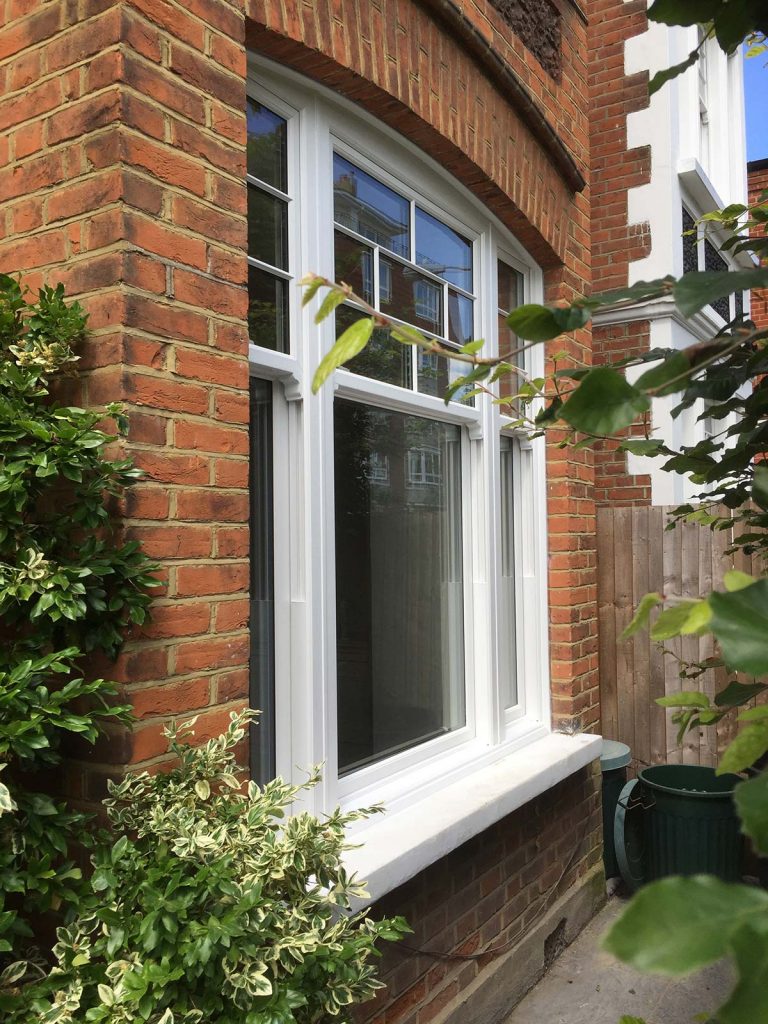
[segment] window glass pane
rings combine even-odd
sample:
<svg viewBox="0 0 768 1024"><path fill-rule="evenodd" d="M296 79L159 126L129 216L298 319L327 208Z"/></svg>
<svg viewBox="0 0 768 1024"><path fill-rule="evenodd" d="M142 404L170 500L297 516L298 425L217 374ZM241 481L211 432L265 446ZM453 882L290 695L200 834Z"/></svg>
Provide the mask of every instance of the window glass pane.
<svg viewBox="0 0 768 1024"><path fill-rule="evenodd" d="M506 313L510 312L523 302L523 275L499 259L497 263L498 303L500 311Z"/></svg>
<svg viewBox="0 0 768 1024"><path fill-rule="evenodd" d="M704 241L705 271L727 271L728 267L727 263L712 243L708 239ZM725 321L730 321L730 296L725 296L712 302L711 306Z"/></svg>
<svg viewBox="0 0 768 1024"><path fill-rule="evenodd" d="M334 153L334 216L337 223L348 228L399 255L410 257L410 237L409 224L410 202L339 155Z"/></svg>
<svg viewBox="0 0 768 1024"><path fill-rule="evenodd" d="M379 409L344 400L335 401L335 474L339 771L343 774L465 725L460 477L460 431L457 426Z"/></svg>
<svg viewBox="0 0 768 1024"><path fill-rule="evenodd" d="M248 173L284 192L287 190L287 121L250 97L247 103L247 169Z"/></svg>
<svg viewBox="0 0 768 1024"><path fill-rule="evenodd" d="M500 441L501 513L501 559L499 620L500 688L503 708L514 707L518 702L516 671L517 660L516 645L516 588L514 546L515 532L514 491L517 441L513 438L502 434Z"/></svg>
<svg viewBox="0 0 768 1024"><path fill-rule="evenodd" d="M259 268L248 266L248 290L249 296L248 323L250 340L256 345L282 352L288 352L288 319L286 282Z"/></svg>
<svg viewBox="0 0 768 1024"><path fill-rule="evenodd" d="M282 269L287 269L288 250L287 241L287 204L253 186L248 187L248 254L254 258Z"/></svg>
<svg viewBox="0 0 768 1024"><path fill-rule="evenodd" d="M522 274L499 259L497 267L498 301L498 352L501 357L515 365L526 369L526 353L516 351L520 344L517 337L507 325L506 318L509 313L524 301L524 279ZM511 373L501 377L498 382L499 397L507 397L517 394L522 383L517 373ZM505 414L516 414L515 410L504 406L502 410Z"/></svg>
<svg viewBox="0 0 768 1024"><path fill-rule="evenodd" d="M354 292L370 304L373 304L374 295L373 258L373 251L368 247L362 244L340 231L334 231L335 277L336 281L345 283L351 286Z"/></svg>
<svg viewBox="0 0 768 1024"><path fill-rule="evenodd" d="M694 218L690 214L686 208L682 206L682 223L683 235L682 240L683 262L683 269L684 273L698 270L698 252L697 237Z"/></svg>
<svg viewBox="0 0 768 1024"><path fill-rule="evenodd" d="M262 713L250 730L251 763L254 780L262 784L275 776L275 726L274 703L275 681L274 632L274 582L272 386L271 382L250 378L250 433L251 451L250 474L250 630L251 640L250 673L250 705Z"/></svg>
<svg viewBox="0 0 768 1024"><path fill-rule="evenodd" d="M346 365L347 369L357 374L410 389L412 385L412 347L392 340L387 329L375 329L367 347ZM343 304L336 311L336 333L337 337L355 321L365 314Z"/></svg>
<svg viewBox="0 0 768 1024"><path fill-rule="evenodd" d="M472 291L472 244L455 231L418 207L416 211L416 262L447 281L468 291Z"/></svg>
<svg viewBox="0 0 768 1024"><path fill-rule="evenodd" d="M388 259L381 255L379 261L380 275L387 284L388 296L384 289L380 289L380 308L382 312L407 322L421 330L430 333L443 335L443 288L417 272L413 268Z"/></svg>
<svg viewBox="0 0 768 1024"><path fill-rule="evenodd" d="M420 393L444 399L447 388L457 378L466 375L470 368L466 363L447 359L434 353L418 350L417 357L418 389ZM450 401L461 402L464 395L472 391L475 385L468 385L458 390L452 397ZM465 400L463 404L474 405L474 399L470 398Z"/></svg>
<svg viewBox="0 0 768 1024"><path fill-rule="evenodd" d="M448 298L448 338L461 346L474 339L473 310L473 301L464 296L455 293L449 289Z"/></svg>

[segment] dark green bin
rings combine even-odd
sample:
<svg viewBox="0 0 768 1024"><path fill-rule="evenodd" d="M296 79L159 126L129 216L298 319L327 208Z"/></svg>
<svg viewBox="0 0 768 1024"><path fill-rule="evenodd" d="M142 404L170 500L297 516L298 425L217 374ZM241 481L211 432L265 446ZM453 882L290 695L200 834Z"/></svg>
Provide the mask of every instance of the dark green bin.
<svg viewBox="0 0 768 1024"><path fill-rule="evenodd" d="M627 781L627 768L631 760L631 752L629 746L620 742L603 739L601 755L603 832L604 841L603 852L603 860L606 879L618 877L620 873L614 846L614 819L618 800Z"/></svg>
<svg viewBox="0 0 768 1024"><path fill-rule="evenodd" d="M616 819L623 822L622 835L617 834L617 843L633 854L631 886L636 887L639 883L672 875L712 874L725 881L737 881L742 874L742 837L732 797L734 786L742 780L736 775L717 776L713 768L693 765L660 765L646 768L639 772L636 787L630 782L622 793ZM628 858L619 855L620 865Z"/></svg>

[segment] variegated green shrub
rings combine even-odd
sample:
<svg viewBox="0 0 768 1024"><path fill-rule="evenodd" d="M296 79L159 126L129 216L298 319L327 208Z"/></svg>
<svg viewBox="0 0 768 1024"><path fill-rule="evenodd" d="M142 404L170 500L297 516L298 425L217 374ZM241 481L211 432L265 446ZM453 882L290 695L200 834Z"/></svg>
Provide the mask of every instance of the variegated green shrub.
<svg viewBox="0 0 768 1024"><path fill-rule="evenodd" d="M350 900L365 890L343 867L347 826L372 810L316 817L306 812L285 814L302 790L319 780L315 770L302 787L277 779L263 786L241 783L232 751L243 738L249 716L234 716L225 735L193 748L171 730L168 737L179 764L168 773L130 775L112 789L106 804L114 840L94 854L89 902L72 924L59 930L55 968L26 1011L45 1024L135 1024L320 1024L330 1020L345 1021L350 1006L369 998L380 986L373 967L377 939L397 939L408 929L402 918L375 922L364 912L350 913Z"/></svg>

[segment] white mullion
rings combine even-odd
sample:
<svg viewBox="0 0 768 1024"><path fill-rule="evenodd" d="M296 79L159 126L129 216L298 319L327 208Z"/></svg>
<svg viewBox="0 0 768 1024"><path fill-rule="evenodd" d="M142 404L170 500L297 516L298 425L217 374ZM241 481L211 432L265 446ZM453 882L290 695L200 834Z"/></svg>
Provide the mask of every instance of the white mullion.
<svg viewBox="0 0 768 1024"><path fill-rule="evenodd" d="M491 745L497 745L502 739L499 695L498 634L498 533L499 505L497 408L484 396L480 396L478 411L481 418L483 442L481 446L472 446L476 453L475 485L478 491L474 506L476 518L470 538L475 565L474 602L477 609L475 619L475 659L478 666L475 696L477 719L477 735ZM495 242L492 231L487 230L473 247L473 277L478 297L473 306L473 333L475 337L493 339L493 307L490 269L495 257ZM495 355L495 348L491 340L488 354Z"/></svg>
<svg viewBox="0 0 768 1024"><path fill-rule="evenodd" d="M476 299L476 292L467 290L460 286L446 281L446 279L436 274L412 260L400 255L346 226L334 221L333 230L344 234L370 249L377 247L384 249L388 258L406 268L415 272L442 287L447 283L451 289L471 300Z"/></svg>
<svg viewBox="0 0 768 1024"><path fill-rule="evenodd" d="M310 397L309 405L312 410L313 456L309 469L312 478L313 504L316 520L313 542L315 581L313 592L314 627L312 639L313 667L310 677L311 703L315 710L315 744L312 763L324 762L322 789L323 809L328 812L338 801L337 624L336 623L334 452L334 389L327 385L315 396ZM315 159L308 164L305 173L311 174L317 190L315 251L321 273L333 280L335 259L333 232L333 141L325 109L318 103L317 110ZM316 366L335 341L335 317L328 317L320 327L310 326L308 344Z"/></svg>
<svg viewBox="0 0 768 1024"><path fill-rule="evenodd" d="M319 812L341 799L349 806L385 797L401 807L435 786L452 771L471 769L542 733L541 721L549 728L547 682L546 554L544 453L541 441L514 454L520 465L514 481L516 557L526 581L517 594L516 607L526 620L518 625L519 693L528 713L522 718L522 705L505 717L499 701L498 594L500 571L500 493L499 438L502 420L497 408L482 395L474 408L418 393L418 349L413 348L411 390L339 370L317 397L302 392L300 380L333 344L333 317L316 328L309 308L301 310L299 289L291 286L292 357L269 353L264 358L276 379L300 378L293 388L305 401L277 401L276 430L286 432L290 443L276 475L276 561L289 561L290 630L276 638L276 650L290 652L290 686L281 699L278 730L290 733L289 753L278 748L278 764L300 779L296 766L325 761L324 782L305 803ZM460 426L464 661L466 725L338 779L334 454L333 397ZM496 237L505 262L525 275L526 301L540 299L540 275L489 212L470 196L459 204L459 192L422 155L320 88L308 93L298 78L269 66L265 78L282 97L279 81L301 115L298 140L289 118L288 193L283 194L254 178L249 183L289 204L289 272L249 260L274 276L294 281L309 269L333 277L333 148L366 170L389 165L403 172L396 178L383 170L379 179L408 200L409 260L385 250L386 257L441 285L445 340L449 335L450 291L473 302L473 335L493 339L499 298L495 290ZM416 205L473 240L473 291L469 292L417 265ZM373 252L373 307L381 309L381 248L341 224L336 228ZM534 351L531 361L538 367L542 353Z"/></svg>
<svg viewBox="0 0 768 1024"><path fill-rule="evenodd" d="M285 192L275 187L253 175L246 173L246 180L249 185L259 188L273 197L283 201L288 205L293 201L290 192Z"/></svg>
<svg viewBox="0 0 768 1024"><path fill-rule="evenodd" d="M248 264L289 282L294 280L294 275L287 271L283 270L249 255L247 259ZM289 245L289 266L291 257L290 252L290 242Z"/></svg>
<svg viewBox="0 0 768 1024"><path fill-rule="evenodd" d="M372 283L373 293L371 304L376 311L380 310L380 248L377 244L373 249Z"/></svg>

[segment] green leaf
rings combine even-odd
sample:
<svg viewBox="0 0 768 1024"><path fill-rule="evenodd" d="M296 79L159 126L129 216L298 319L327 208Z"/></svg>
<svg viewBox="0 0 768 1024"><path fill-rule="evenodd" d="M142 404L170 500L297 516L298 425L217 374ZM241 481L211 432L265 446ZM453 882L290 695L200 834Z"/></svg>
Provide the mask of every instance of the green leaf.
<svg viewBox="0 0 768 1024"><path fill-rule="evenodd" d="M507 324L519 338L530 341L547 341L560 335L563 331L560 321L556 318L552 309L543 305L531 304L525 304L518 307L507 316Z"/></svg>
<svg viewBox="0 0 768 1024"><path fill-rule="evenodd" d="M684 26L703 24L714 19L722 3L722 0L654 0L648 11L649 20L669 25Z"/></svg>
<svg viewBox="0 0 768 1024"><path fill-rule="evenodd" d="M764 577L738 591L724 594L715 592L710 595L709 601L712 612L711 629L719 643L726 664L733 669L757 676L768 673L768 578Z"/></svg>
<svg viewBox="0 0 768 1024"><path fill-rule="evenodd" d="M663 598L657 593L649 593L644 596L639 604L632 620L622 633L620 639L625 640L648 626L651 612L654 608L663 602Z"/></svg>
<svg viewBox="0 0 768 1024"><path fill-rule="evenodd" d="M624 1015L619 1019L619 1024L647 1024L644 1020L638 1017L632 1016Z"/></svg>
<svg viewBox="0 0 768 1024"><path fill-rule="evenodd" d="M695 632L699 628L703 614L700 607L707 602L694 600L683 600L662 612L652 627L650 635L654 641L663 641L687 633ZM689 622L693 622L694 626L689 626ZM707 609L706 615L708 620L709 613Z"/></svg>
<svg viewBox="0 0 768 1024"><path fill-rule="evenodd" d="M726 591L733 592L743 589L755 582L755 577L739 570L729 570L724 573L723 581Z"/></svg>
<svg viewBox="0 0 768 1024"><path fill-rule="evenodd" d="M670 385L670 390L681 390L684 380L691 368L688 358L681 352L674 352L665 358L658 364L643 373L635 382L635 386L642 391L651 391L663 396L666 392L665 386Z"/></svg>
<svg viewBox="0 0 768 1024"><path fill-rule="evenodd" d="M459 349L459 351L464 354L474 355L481 350L484 344L484 339L479 339L468 342Z"/></svg>
<svg viewBox="0 0 768 1024"><path fill-rule="evenodd" d="M689 53L687 58L677 64L662 70L653 75L649 82L648 92L649 96L654 95L664 84L680 75L697 62L698 58L698 50L694 50Z"/></svg>
<svg viewBox="0 0 768 1024"><path fill-rule="evenodd" d="M678 308L684 316L690 317L718 299L729 295L734 292L768 287L768 267L759 269L738 271L692 271L683 275L675 285L673 294Z"/></svg>
<svg viewBox="0 0 768 1024"><path fill-rule="evenodd" d="M627 382L623 375L607 367L598 367L588 373L563 405L559 415L575 429L587 434L611 435L633 423L639 415L650 408L650 402L647 397Z"/></svg>
<svg viewBox="0 0 768 1024"><path fill-rule="evenodd" d="M698 691L682 691L677 693L668 695L655 699L655 703L664 707L696 707L705 709L709 709L710 705L709 698L704 694Z"/></svg>
<svg viewBox="0 0 768 1024"><path fill-rule="evenodd" d="M305 289L302 298L302 306L306 306L314 297L319 289L323 286L324 282L323 278L311 275L307 275L299 284Z"/></svg>
<svg viewBox="0 0 768 1024"><path fill-rule="evenodd" d="M742 684L734 681L730 683L721 691L715 697L714 702L718 707L725 708L730 708L740 706L746 703L761 693L767 688L765 684L758 683L746 684Z"/></svg>
<svg viewBox="0 0 768 1024"><path fill-rule="evenodd" d="M654 882L641 889L609 932L603 943L604 948L640 971L679 975L695 970L724 956L728 951L730 939L740 926L768 913L768 893L747 886L725 883L708 876L695 876L688 878L673 877Z"/></svg>
<svg viewBox="0 0 768 1024"><path fill-rule="evenodd" d="M761 464L754 466L752 486L752 496L756 503L763 509L768 509L768 466Z"/></svg>
<svg viewBox="0 0 768 1024"><path fill-rule="evenodd" d="M752 766L768 749L768 720L752 723L744 727L726 749L722 756L716 774L739 773Z"/></svg>
<svg viewBox="0 0 768 1024"><path fill-rule="evenodd" d="M626 451L634 455L650 457L657 455L664 449L664 442L659 439L633 439L623 440L619 445L619 450Z"/></svg>
<svg viewBox="0 0 768 1024"><path fill-rule="evenodd" d="M768 856L768 775L764 772L755 778L739 784L734 791L734 799L742 824L742 831L753 839L759 852Z"/></svg>
<svg viewBox="0 0 768 1024"><path fill-rule="evenodd" d="M617 289L591 296L585 302L593 309L600 307L639 302L661 297L670 293L676 279L671 276L666 277L648 282L644 281L637 282L629 287Z"/></svg>
<svg viewBox="0 0 768 1024"><path fill-rule="evenodd" d="M763 922L759 927L744 926L733 935L731 942L739 977L736 985L725 1004L717 1010L717 1020L723 1024L756 1024L760 1021L768 1020L768 932Z"/></svg>
<svg viewBox="0 0 768 1024"><path fill-rule="evenodd" d="M312 390L315 394L334 370L352 358L365 348L373 332L374 324L372 318L364 318L354 322L351 326L344 331L331 349L322 360L315 373L312 384Z"/></svg>
<svg viewBox="0 0 768 1024"><path fill-rule="evenodd" d="M314 319L316 324L320 324L337 306L344 302L347 296L342 289L332 289L325 297Z"/></svg>

